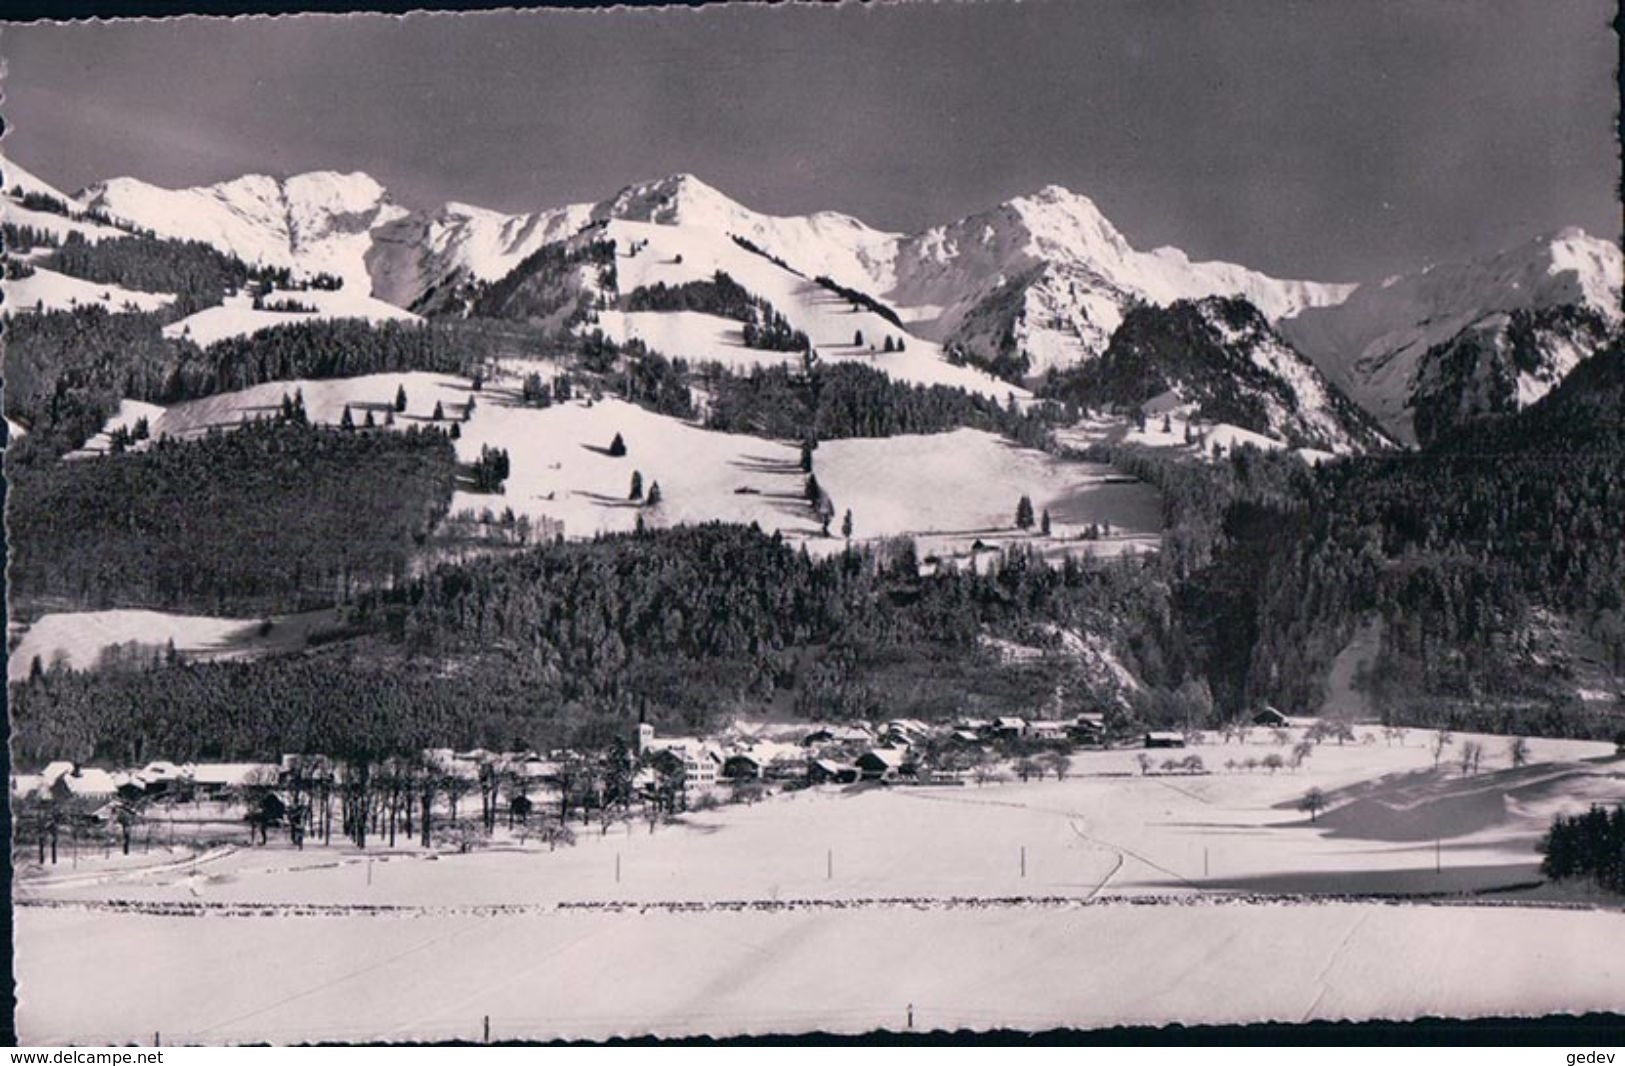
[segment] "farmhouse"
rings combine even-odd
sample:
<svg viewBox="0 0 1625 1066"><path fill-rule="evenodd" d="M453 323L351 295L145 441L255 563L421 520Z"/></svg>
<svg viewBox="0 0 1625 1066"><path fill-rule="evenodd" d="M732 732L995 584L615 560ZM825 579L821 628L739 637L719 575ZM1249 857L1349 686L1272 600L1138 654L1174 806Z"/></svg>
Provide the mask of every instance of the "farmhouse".
<svg viewBox="0 0 1625 1066"><path fill-rule="evenodd" d="M1252 723L1257 726L1272 728L1285 727L1288 723L1288 719L1283 713L1273 707L1266 705L1252 717Z"/></svg>
<svg viewBox="0 0 1625 1066"><path fill-rule="evenodd" d="M874 736L868 729L855 725L833 725L818 727L804 736L801 743L805 747L810 747L841 743L864 744L873 742Z"/></svg>
<svg viewBox="0 0 1625 1066"><path fill-rule="evenodd" d="M1038 740L1059 740L1067 734L1067 723L1056 720L1034 720L1028 723L1027 734L1030 738Z"/></svg>
<svg viewBox="0 0 1625 1066"><path fill-rule="evenodd" d="M117 784L113 776L105 770L94 768L80 768L56 776L49 787L53 796L57 798L96 799L110 799L117 791Z"/></svg>
<svg viewBox="0 0 1625 1066"><path fill-rule="evenodd" d="M845 784L855 782L860 777L860 772L856 767L845 765L830 759L819 758L808 761L808 781L813 784Z"/></svg>
<svg viewBox="0 0 1625 1066"><path fill-rule="evenodd" d="M749 752L737 752L726 757L720 774L724 779L732 781L762 780L765 773L765 763Z"/></svg>
<svg viewBox="0 0 1625 1066"><path fill-rule="evenodd" d="M1026 732L1027 724L1023 718L1011 716L1002 716L995 719L988 728L988 732L992 737L1004 739L1015 739L1021 737Z"/></svg>
<svg viewBox="0 0 1625 1066"><path fill-rule="evenodd" d="M1087 744L1098 744L1104 739L1104 716L1100 714L1086 714L1079 714L1067 727L1067 733L1075 742Z"/></svg>
<svg viewBox="0 0 1625 1066"><path fill-rule="evenodd" d="M1185 738L1181 733L1170 731L1153 731L1145 734L1144 743L1145 748L1185 748Z"/></svg>
<svg viewBox="0 0 1625 1066"><path fill-rule="evenodd" d="M232 790L254 785L267 786L276 784L281 776L281 768L278 764L258 763L200 763L188 767L189 776L195 788L204 795L221 795Z"/></svg>
<svg viewBox="0 0 1625 1066"><path fill-rule="evenodd" d="M895 778L902 769L906 753L902 748L870 748L858 757L856 764L863 777L870 780L889 780Z"/></svg>

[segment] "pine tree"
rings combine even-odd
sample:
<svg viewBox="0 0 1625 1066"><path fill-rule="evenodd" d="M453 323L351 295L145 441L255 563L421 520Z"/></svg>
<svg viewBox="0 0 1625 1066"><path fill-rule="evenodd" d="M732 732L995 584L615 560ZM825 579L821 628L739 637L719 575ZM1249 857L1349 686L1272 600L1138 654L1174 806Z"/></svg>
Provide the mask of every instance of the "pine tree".
<svg viewBox="0 0 1625 1066"><path fill-rule="evenodd" d="M449 434L450 438L455 440L461 438L460 424L454 423L450 425Z"/></svg>
<svg viewBox="0 0 1625 1066"><path fill-rule="evenodd" d="M657 507L661 502L662 496L658 481L653 481L650 486L645 501L646 506L651 507Z"/></svg>
<svg viewBox="0 0 1625 1066"><path fill-rule="evenodd" d="M853 532L853 518L851 510L847 509L845 512L842 523L841 530L843 537L849 540Z"/></svg>
<svg viewBox="0 0 1625 1066"><path fill-rule="evenodd" d="M1018 502L1015 520L1017 528L1024 530L1031 529L1034 523L1034 508L1029 496L1023 495Z"/></svg>
<svg viewBox="0 0 1625 1066"><path fill-rule="evenodd" d="M397 391L394 402L394 411L398 413L404 413L407 408L407 396L403 385L399 385Z"/></svg>
<svg viewBox="0 0 1625 1066"><path fill-rule="evenodd" d="M810 474L806 479L804 485L804 498L815 506L823 495L822 489L815 475Z"/></svg>
<svg viewBox="0 0 1625 1066"><path fill-rule="evenodd" d="M1041 533L1046 537L1051 534L1051 518L1050 513L1046 507L1042 512L1040 525Z"/></svg>
<svg viewBox="0 0 1625 1066"><path fill-rule="evenodd" d="M444 416L443 408L440 401L437 400L430 419L435 422L439 422L443 420Z"/></svg>
<svg viewBox="0 0 1625 1066"><path fill-rule="evenodd" d="M1171 423L1171 417L1169 414L1165 413L1162 423L1161 431L1165 434L1171 434L1172 430Z"/></svg>
<svg viewBox="0 0 1625 1066"><path fill-rule="evenodd" d="M800 456L800 467L803 472L810 474L813 468L813 448L811 442L804 440L801 445Z"/></svg>
<svg viewBox="0 0 1625 1066"><path fill-rule="evenodd" d="M885 353L890 354L894 352L894 343L892 338L888 335L884 340L883 345L883 350Z"/></svg>
<svg viewBox="0 0 1625 1066"><path fill-rule="evenodd" d="M372 429L376 428L376 423L374 415L370 408L365 412L363 426L367 429Z"/></svg>
<svg viewBox="0 0 1625 1066"><path fill-rule="evenodd" d="M627 453L627 447L621 434L617 432L611 442L608 449L608 454L612 457L624 457Z"/></svg>
<svg viewBox="0 0 1625 1066"><path fill-rule="evenodd" d="M631 476L629 496L629 499L634 501L641 500L644 494L643 479L640 471L634 470Z"/></svg>
<svg viewBox="0 0 1625 1066"><path fill-rule="evenodd" d="M853 343L855 347L862 347L864 344L864 336L861 329L855 331Z"/></svg>
<svg viewBox="0 0 1625 1066"><path fill-rule="evenodd" d="M463 421L467 422L471 419L476 406L474 397L470 397L464 409Z"/></svg>
<svg viewBox="0 0 1625 1066"><path fill-rule="evenodd" d="M385 413L384 424L387 427L391 427L395 425L395 412L393 408L388 408Z"/></svg>
<svg viewBox="0 0 1625 1066"><path fill-rule="evenodd" d="M355 429L355 425L352 412L350 407L347 403L343 409L340 422L340 429L350 431Z"/></svg>

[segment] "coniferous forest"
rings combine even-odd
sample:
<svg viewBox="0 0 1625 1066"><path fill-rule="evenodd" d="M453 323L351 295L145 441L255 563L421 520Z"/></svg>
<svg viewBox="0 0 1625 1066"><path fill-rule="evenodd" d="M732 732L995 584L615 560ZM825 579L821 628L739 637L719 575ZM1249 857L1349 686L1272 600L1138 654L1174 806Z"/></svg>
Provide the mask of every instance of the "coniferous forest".
<svg viewBox="0 0 1625 1066"><path fill-rule="evenodd" d="M14 614L61 603L75 608L146 607L197 613L249 616L335 604L360 587L398 579L449 503L457 463L449 441L437 431L351 432L269 421L187 442L156 440L149 450L88 460L14 465L10 471L10 595Z"/></svg>

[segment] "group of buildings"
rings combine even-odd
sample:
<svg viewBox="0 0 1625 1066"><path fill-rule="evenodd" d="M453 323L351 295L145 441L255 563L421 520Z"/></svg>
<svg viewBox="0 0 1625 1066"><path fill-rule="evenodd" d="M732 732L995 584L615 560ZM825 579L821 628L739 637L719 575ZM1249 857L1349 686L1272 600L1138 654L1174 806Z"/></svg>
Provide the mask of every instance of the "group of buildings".
<svg viewBox="0 0 1625 1066"><path fill-rule="evenodd" d="M970 766L1016 752L1103 744L1106 739L1103 715L1086 713L1063 719L963 718L951 723L929 723L916 719L767 728L712 737L659 735L652 724L639 723L635 739L632 784L642 794L678 784L686 800L752 782L782 786L910 779L943 781L965 776ZM165 798L203 799L241 797L254 788L271 795L302 782L342 780L342 766L321 755L285 755L279 763L151 762L138 769L111 771L58 760L36 774L14 775L11 788L15 797L82 801L88 817L107 818L114 804ZM425 750L412 766L432 773L450 787L460 781L470 793L499 772L511 796L563 788L562 760L525 752L457 751L441 748ZM1184 747L1184 736L1176 732L1145 733L1145 747Z"/></svg>

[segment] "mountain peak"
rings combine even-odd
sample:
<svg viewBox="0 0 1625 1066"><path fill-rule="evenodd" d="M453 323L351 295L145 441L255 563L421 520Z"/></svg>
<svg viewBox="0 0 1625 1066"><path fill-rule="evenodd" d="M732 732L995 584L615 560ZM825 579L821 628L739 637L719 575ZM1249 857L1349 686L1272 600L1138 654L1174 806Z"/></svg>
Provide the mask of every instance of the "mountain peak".
<svg viewBox="0 0 1625 1066"><path fill-rule="evenodd" d="M697 224L725 228L741 217L755 214L691 173L679 172L663 178L628 185L595 209L594 217L666 224Z"/></svg>

